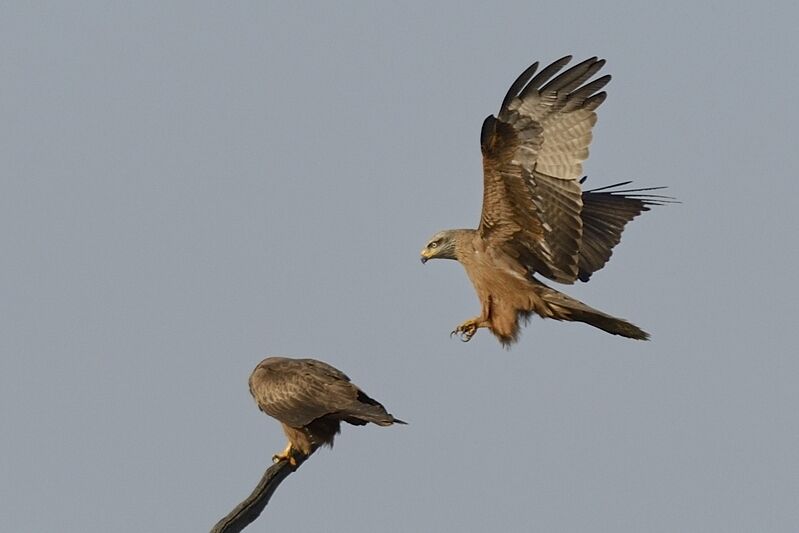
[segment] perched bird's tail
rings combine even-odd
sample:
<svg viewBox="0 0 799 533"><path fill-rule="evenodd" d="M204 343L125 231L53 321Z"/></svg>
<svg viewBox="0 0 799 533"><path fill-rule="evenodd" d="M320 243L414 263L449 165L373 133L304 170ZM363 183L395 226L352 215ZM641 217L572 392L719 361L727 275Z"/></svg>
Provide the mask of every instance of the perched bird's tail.
<svg viewBox="0 0 799 533"><path fill-rule="evenodd" d="M649 340L649 334L625 320L606 314L539 282L536 288L538 295L546 304L552 314L552 319L583 322L612 334L639 340Z"/></svg>
<svg viewBox="0 0 799 533"><path fill-rule="evenodd" d="M383 405L370 397L359 389L357 399L341 414L345 415L342 420L354 425L364 425L370 422L382 426L389 426L393 424L405 424L407 423L394 417L394 416L387 412Z"/></svg>

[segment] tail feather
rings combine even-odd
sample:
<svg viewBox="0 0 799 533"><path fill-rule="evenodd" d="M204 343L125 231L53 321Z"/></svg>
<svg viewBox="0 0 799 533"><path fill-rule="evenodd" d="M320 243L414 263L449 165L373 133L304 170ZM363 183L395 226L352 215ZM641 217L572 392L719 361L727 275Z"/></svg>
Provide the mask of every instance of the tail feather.
<svg viewBox="0 0 799 533"><path fill-rule="evenodd" d="M639 340L649 340L649 334L626 320L615 317L602 312L545 285L541 284L538 291L539 296L544 300L555 313L552 317L559 320L577 321L585 323L612 334Z"/></svg>
<svg viewBox="0 0 799 533"><path fill-rule="evenodd" d="M407 424L403 421L395 418L391 414L387 412L383 405L370 397L364 392L359 390L356 402L346 410L346 415L343 420L354 425L363 425L370 422L382 426L389 426L393 424Z"/></svg>

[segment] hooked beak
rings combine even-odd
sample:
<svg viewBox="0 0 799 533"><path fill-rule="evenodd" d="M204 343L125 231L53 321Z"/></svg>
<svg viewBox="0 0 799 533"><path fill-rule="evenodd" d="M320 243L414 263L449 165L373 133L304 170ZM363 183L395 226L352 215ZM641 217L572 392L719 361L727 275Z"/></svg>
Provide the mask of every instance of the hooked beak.
<svg viewBox="0 0 799 533"><path fill-rule="evenodd" d="M420 259L422 264L425 264L428 260L428 258L422 255Z"/></svg>
<svg viewBox="0 0 799 533"><path fill-rule="evenodd" d="M423 265L424 264L430 259L429 253L429 250L425 247L421 252L421 257L420 259Z"/></svg>

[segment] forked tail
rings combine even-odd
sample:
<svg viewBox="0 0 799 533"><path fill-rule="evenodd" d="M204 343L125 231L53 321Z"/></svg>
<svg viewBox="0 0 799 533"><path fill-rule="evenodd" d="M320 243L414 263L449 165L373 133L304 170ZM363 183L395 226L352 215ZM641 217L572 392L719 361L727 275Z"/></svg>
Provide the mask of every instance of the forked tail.
<svg viewBox="0 0 799 533"><path fill-rule="evenodd" d="M649 340L649 334L632 324L622 319L611 316L595 309L579 301L542 284L537 287L538 294L548 305L553 314L552 318L560 320L577 321L585 323L612 334L639 340Z"/></svg>

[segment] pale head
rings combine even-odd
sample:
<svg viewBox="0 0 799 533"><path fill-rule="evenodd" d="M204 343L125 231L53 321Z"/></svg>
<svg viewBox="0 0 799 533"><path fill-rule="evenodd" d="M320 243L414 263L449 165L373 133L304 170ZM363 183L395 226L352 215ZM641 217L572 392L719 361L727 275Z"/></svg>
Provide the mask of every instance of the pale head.
<svg viewBox="0 0 799 533"><path fill-rule="evenodd" d="M456 239L458 235L462 230L445 230L437 233L431 237L421 252L421 262L424 263L431 259L457 259L456 252Z"/></svg>

